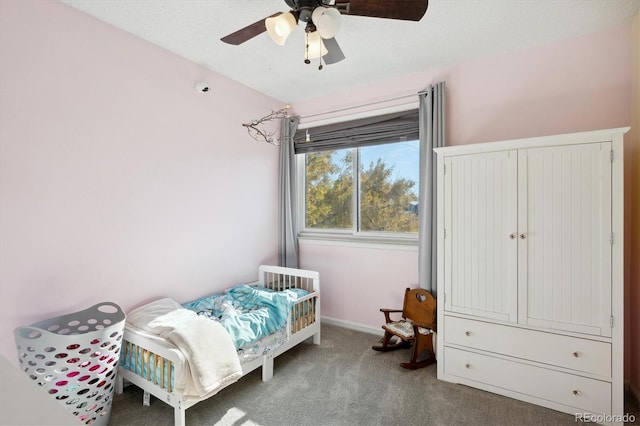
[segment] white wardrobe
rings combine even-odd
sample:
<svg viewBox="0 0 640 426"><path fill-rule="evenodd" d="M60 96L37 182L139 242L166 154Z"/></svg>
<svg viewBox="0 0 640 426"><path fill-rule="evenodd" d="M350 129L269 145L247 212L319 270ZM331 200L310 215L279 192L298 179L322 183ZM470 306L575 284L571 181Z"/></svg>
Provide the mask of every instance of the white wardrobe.
<svg viewBox="0 0 640 426"><path fill-rule="evenodd" d="M437 157L438 323L438 379L463 384L573 414L591 413L601 423L615 422L623 412L623 135L629 128L622 128L526 139L448 147L435 149Z"/></svg>

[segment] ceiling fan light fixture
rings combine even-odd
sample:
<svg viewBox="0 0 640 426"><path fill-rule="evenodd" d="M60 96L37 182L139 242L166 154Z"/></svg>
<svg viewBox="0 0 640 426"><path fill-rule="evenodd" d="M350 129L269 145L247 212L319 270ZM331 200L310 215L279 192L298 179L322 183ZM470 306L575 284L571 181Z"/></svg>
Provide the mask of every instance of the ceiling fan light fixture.
<svg viewBox="0 0 640 426"><path fill-rule="evenodd" d="M327 54L328 50L326 48L318 31L306 33L306 59L313 59L318 58Z"/></svg>
<svg viewBox="0 0 640 426"><path fill-rule="evenodd" d="M335 37L341 26L341 14L336 8L320 6L314 9L312 16L312 20L322 38L327 39Z"/></svg>
<svg viewBox="0 0 640 426"><path fill-rule="evenodd" d="M297 25L297 21L295 17L292 13L289 12L265 19L265 25L268 33L274 42L282 46L288 37L293 31Z"/></svg>

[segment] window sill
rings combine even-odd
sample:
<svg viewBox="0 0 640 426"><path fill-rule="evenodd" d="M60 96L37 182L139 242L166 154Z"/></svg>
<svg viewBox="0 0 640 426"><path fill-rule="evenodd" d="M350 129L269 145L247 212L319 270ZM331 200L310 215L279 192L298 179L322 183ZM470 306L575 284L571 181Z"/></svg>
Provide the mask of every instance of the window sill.
<svg viewBox="0 0 640 426"><path fill-rule="evenodd" d="M417 251L418 247L418 240L417 236L398 236L368 235L356 235L349 233L323 232L314 232L304 231L299 233L298 237L300 242L304 244L338 245L343 246L374 248L397 250L402 250Z"/></svg>

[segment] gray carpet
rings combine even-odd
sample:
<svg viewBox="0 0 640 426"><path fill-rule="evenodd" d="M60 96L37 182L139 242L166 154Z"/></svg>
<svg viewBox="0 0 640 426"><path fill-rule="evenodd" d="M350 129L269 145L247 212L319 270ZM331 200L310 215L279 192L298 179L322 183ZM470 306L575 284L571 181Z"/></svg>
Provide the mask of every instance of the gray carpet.
<svg viewBox="0 0 640 426"><path fill-rule="evenodd" d="M378 341L376 336L334 326L322 325L322 344L318 346L305 342L276 359L273 379L262 383L260 369L251 373L206 401L201 402L186 411L187 426L206 425L235 426L308 425L312 426L341 425L575 425L574 416L478 390L436 380L436 365L410 372L401 368L398 363L408 360L409 352L404 350L388 353L375 352L369 348ZM142 406L142 392L136 386L127 386L123 395L116 395L113 402L110 425L173 425L173 408L152 397L151 407ZM628 410L640 418L640 413L634 404L628 404Z"/></svg>

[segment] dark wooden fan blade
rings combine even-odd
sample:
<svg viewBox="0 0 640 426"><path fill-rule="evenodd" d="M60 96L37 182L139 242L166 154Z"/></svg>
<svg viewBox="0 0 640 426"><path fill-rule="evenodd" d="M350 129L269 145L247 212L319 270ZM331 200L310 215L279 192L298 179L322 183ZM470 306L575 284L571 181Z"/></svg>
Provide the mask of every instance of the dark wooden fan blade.
<svg viewBox="0 0 640 426"><path fill-rule="evenodd" d="M234 45L238 45L243 43L260 34L266 31L265 18L241 29L222 38L221 39L223 42ZM278 12L268 17L274 17L282 14L282 12Z"/></svg>
<svg viewBox="0 0 640 426"><path fill-rule="evenodd" d="M328 39L323 39L323 42L328 53L323 56L324 62L328 65L333 64L345 59L344 54L337 42L335 38Z"/></svg>
<svg viewBox="0 0 640 426"><path fill-rule="evenodd" d="M342 14L351 15L403 20L418 21L423 17L426 12L428 5L428 0L336 0L335 4Z"/></svg>

